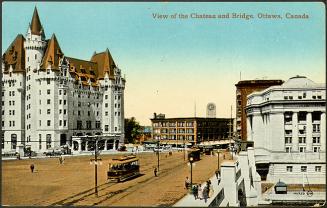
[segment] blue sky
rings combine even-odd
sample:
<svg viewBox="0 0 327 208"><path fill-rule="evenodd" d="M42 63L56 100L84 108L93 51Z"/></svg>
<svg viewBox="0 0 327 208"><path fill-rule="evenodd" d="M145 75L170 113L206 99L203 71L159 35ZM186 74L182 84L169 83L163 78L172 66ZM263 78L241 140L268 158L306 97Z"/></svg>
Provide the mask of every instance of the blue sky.
<svg viewBox="0 0 327 208"><path fill-rule="evenodd" d="M109 48L116 63L121 68L127 79L125 99L125 117L135 116L142 124L150 124L149 119L154 112L165 113L167 117L188 116L194 116L194 103L196 103L196 116L205 116L205 107L208 102L216 102L218 117L229 117L231 104L235 110L235 84L240 80L240 71L242 79L287 79L298 74L306 76L316 82L325 83L325 6L321 3L179 3L110 3L72 2L60 3L52 2L48 3L40 2L4 2L2 9L2 50L5 51L18 33L25 34L36 5L47 37L55 33L63 52L68 56L89 60L95 50L99 52ZM193 13L204 14L222 14L234 12L252 14L255 18L250 20L238 19L173 19L161 20L153 18L152 13L167 14L189 14ZM283 18L278 20L262 19L257 18L257 13L280 14ZM284 17L286 13L310 15L308 19L288 19Z"/></svg>

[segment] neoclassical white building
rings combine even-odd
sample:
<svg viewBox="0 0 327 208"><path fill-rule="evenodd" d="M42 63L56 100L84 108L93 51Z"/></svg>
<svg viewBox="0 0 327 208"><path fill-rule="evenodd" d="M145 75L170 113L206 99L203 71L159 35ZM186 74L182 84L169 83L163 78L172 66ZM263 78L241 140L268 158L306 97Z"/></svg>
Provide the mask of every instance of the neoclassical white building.
<svg viewBox="0 0 327 208"><path fill-rule="evenodd" d="M276 182L280 180L286 183L299 184L325 184L326 162L325 158L326 150L326 89L325 84L318 84L303 76L297 76L291 78L280 86L272 86L262 91L253 93L248 96L246 109L247 115L247 139L254 142L255 158L258 172L269 181Z"/></svg>
<svg viewBox="0 0 327 208"><path fill-rule="evenodd" d="M87 136L101 135L100 148L104 150L117 149L124 141L124 97L125 79L116 65L108 49L100 53L94 53L90 60L83 60L66 56L61 49L54 33L50 39L46 39L44 31L38 15L36 7L32 19L25 36L19 34L3 55L2 68L2 148L3 152L10 151L17 151L18 146L30 147L32 151L39 153L67 144L73 150L78 152L91 150L94 137L85 137Z"/></svg>

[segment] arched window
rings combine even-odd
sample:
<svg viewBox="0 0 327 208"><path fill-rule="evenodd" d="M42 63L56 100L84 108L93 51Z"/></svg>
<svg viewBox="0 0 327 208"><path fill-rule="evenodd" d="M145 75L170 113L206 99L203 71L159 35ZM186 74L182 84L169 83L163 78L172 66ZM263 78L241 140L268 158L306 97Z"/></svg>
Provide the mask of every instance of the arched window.
<svg viewBox="0 0 327 208"><path fill-rule="evenodd" d="M16 149L17 141L17 135L15 134L11 134L11 149Z"/></svg>
<svg viewBox="0 0 327 208"><path fill-rule="evenodd" d="M46 137L46 147L47 149L51 148L51 141L52 143L51 138L51 134L47 134Z"/></svg>

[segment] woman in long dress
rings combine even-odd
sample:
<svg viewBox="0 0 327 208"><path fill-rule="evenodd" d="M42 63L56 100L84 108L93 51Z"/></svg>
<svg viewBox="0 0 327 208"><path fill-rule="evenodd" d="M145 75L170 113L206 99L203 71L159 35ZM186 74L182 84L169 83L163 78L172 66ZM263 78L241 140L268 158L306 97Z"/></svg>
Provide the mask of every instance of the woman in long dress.
<svg viewBox="0 0 327 208"><path fill-rule="evenodd" d="M198 191L198 196L201 201L203 198L203 190L201 186L201 184L199 184Z"/></svg>

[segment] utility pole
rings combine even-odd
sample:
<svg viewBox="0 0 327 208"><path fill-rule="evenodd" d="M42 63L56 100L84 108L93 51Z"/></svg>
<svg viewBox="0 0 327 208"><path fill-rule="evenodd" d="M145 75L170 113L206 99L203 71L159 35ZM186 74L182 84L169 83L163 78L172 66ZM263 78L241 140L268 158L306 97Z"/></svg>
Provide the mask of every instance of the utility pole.
<svg viewBox="0 0 327 208"><path fill-rule="evenodd" d="M232 148L231 144L232 134L231 126L232 128L232 105L231 108L231 114L229 126L229 149L231 153L232 157L233 160L233 152L231 146Z"/></svg>
<svg viewBox="0 0 327 208"><path fill-rule="evenodd" d="M159 146L160 142L160 137L158 138L157 147L157 161L158 159L157 164L158 167L157 168L159 173L159 165L160 167L159 158L159 148L160 144Z"/></svg>

